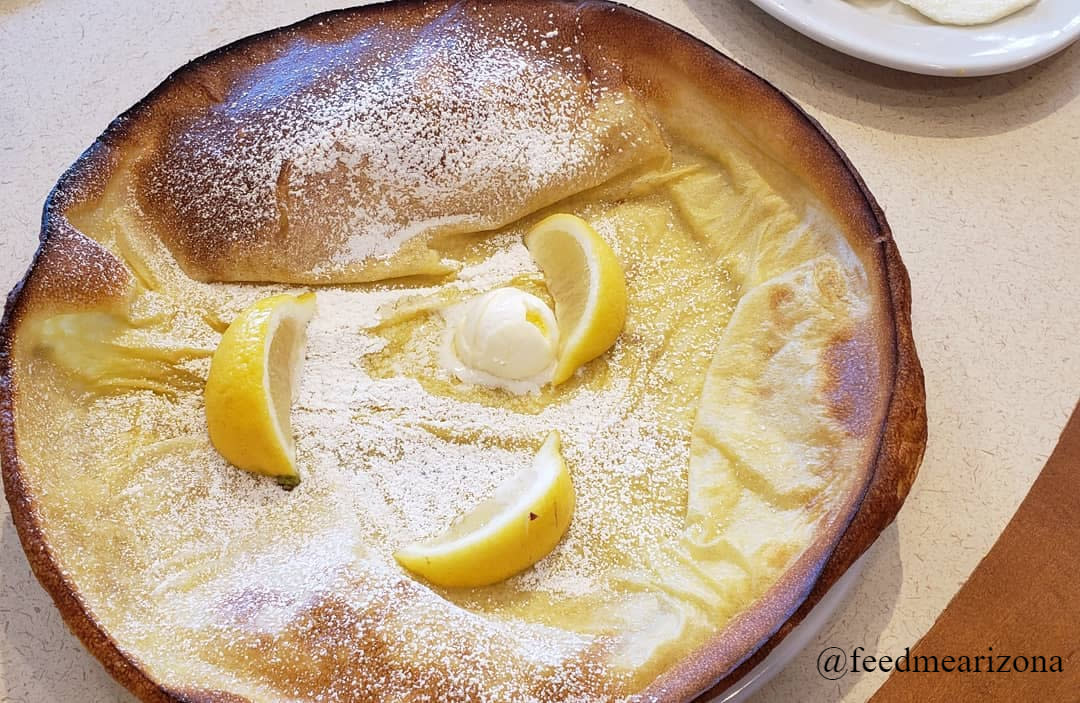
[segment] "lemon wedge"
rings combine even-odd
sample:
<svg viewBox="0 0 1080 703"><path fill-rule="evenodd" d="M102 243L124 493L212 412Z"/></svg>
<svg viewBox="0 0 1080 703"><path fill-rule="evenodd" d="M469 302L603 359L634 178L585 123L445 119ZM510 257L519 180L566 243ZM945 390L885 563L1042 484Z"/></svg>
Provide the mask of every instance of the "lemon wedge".
<svg viewBox="0 0 1080 703"><path fill-rule="evenodd" d="M455 520L445 532L429 541L410 545L398 550L394 556L401 565L438 586L451 587L479 587L499 582L531 566L551 552L567 530L575 506L575 493L561 450L561 441L558 432L551 432L535 456L532 465L512 476L498 486L493 496Z"/></svg>
<svg viewBox="0 0 1080 703"><path fill-rule="evenodd" d="M614 344L625 324L627 305L627 292L625 278L621 265L608 243L585 221L571 214L556 214L542 220L525 236L525 243L533 258L542 269L547 287L555 303L555 315L560 331L558 358L551 384L557 385L567 380L580 366L604 353Z"/></svg>
<svg viewBox="0 0 1080 703"><path fill-rule="evenodd" d="M251 472L276 477L283 485L297 485L299 478L295 463L295 446L289 417L296 373L302 361L306 327L315 310L315 297L312 292L298 296L283 294L262 299L241 312L226 330L213 356L205 391L205 410L211 441L224 458L237 467Z"/></svg>

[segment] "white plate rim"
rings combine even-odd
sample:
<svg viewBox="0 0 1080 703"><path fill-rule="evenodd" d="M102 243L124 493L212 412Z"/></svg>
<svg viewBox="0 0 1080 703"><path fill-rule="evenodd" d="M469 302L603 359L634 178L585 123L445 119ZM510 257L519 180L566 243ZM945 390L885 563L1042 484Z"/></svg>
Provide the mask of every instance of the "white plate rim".
<svg viewBox="0 0 1080 703"><path fill-rule="evenodd" d="M709 699L707 703L743 703L788 665L811 643L830 620L835 611L846 601L857 582L866 562L869 550L856 560L832 586L799 624L791 630L785 638L771 650L767 656L734 684L715 697Z"/></svg>
<svg viewBox="0 0 1080 703"><path fill-rule="evenodd" d="M872 11L852 5L838 11L840 0L829 2L809 0L750 0L757 7L799 32L825 45L852 56L892 68L922 74L953 77L972 77L998 74L1027 67L1062 50L1080 37L1080 2L1070 9L1064 4L1069 0L1038 0L1051 6L1053 17L1060 17L1061 24L1041 33L1011 40L1001 32L1030 32L1035 30L1030 8L989 24L965 27L936 24L928 21L923 25L894 24L889 27ZM987 50L976 52L967 51L920 53L921 38L931 35L964 44L983 43ZM868 28L891 35L896 41L875 42L864 33ZM818 12L823 6L835 8L832 14ZM847 21L835 22L836 16L847 17Z"/></svg>

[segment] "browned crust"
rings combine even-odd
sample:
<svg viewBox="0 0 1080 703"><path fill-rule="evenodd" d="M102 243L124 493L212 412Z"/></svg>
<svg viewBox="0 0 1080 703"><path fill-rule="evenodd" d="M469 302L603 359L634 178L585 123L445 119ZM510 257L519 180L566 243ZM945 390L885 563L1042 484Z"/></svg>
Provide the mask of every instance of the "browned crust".
<svg viewBox="0 0 1080 703"><path fill-rule="evenodd" d="M580 3L577 8L601 34L615 35L634 51L659 52L704 71L734 100L762 108L793 137L783 150L836 213L849 217L846 227L855 247L871 251L871 279L878 278L889 305L875 325L877 332L888 336L896 353L888 370L893 379L876 458L849 500L853 511L839 513L822 536L763 598L696 655L660 678L643 696L682 702L721 692L760 661L799 622L896 515L916 475L926 440L925 399L922 374L911 335L909 280L882 211L849 161L821 126L774 87L709 46L645 14L601 0ZM113 165L114 149L126 140L140 138L139 122L163 105L176 110L174 86L208 75L206 68L232 62L244 69L251 65L251 57L284 33L312 28L318 22L360 20L370 14L422 12L423 0L408 0L324 13L290 26L242 39L203 56L172 74L145 98L114 121L58 182L45 205L40 246L25 277L9 295L0 331L0 454L5 492L21 542L35 575L52 597L68 626L114 677L145 702L238 703L244 698L217 691L171 690L150 679L134 656L122 651L85 608L74 585L66 578L43 532L34 500L21 471L15 438L13 354L15 334L23 312L38 299L57 299L69 305L123 295L128 281L111 265L112 256L68 226L62 213L98 192ZM74 258L65 256L66 247L86 247L81 256L97 268L91 276L75 279ZM522 3L522 13L536 12L542 3ZM751 137L765 126L751 125L747 129ZM548 4L567 6L567 0L548 0Z"/></svg>

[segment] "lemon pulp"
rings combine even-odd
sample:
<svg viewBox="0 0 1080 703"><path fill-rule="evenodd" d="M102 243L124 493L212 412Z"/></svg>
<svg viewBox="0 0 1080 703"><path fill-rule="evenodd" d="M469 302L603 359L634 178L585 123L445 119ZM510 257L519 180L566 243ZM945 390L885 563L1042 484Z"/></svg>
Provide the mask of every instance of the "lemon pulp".
<svg viewBox="0 0 1080 703"><path fill-rule="evenodd" d="M206 418L211 441L224 458L237 467L254 473L277 477L282 483L295 485L299 480L290 417L294 377L302 360L305 329L314 312L314 293L298 296L283 294L262 299L241 312L225 332L213 356L205 390Z"/></svg>
<svg viewBox="0 0 1080 703"><path fill-rule="evenodd" d="M526 236L526 245L544 274L546 284L555 302L555 311L560 330L559 356L552 380L553 386L563 383L581 366L604 353L612 346L624 327L627 311L627 287L622 267L612 248L586 221L572 214L561 213L544 218Z"/></svg>
<svg viewBox="0 0 1080 703"><path fill-rule="evenodd" d="M558 431L549 434L529 467L510 477L497 488L494 495L454 521L445 532L429 541L410 545L398 550L394 555L399 563L437 585L448 587L477 587L497 583L528 568L551 552L566 532L574 510L575 494L567 467L561 453L561 441Z"/></svg>

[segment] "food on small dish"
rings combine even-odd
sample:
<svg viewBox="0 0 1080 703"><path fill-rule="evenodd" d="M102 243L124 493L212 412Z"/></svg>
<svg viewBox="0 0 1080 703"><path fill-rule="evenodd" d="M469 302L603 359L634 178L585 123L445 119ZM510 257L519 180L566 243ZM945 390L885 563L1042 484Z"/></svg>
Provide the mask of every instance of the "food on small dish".
<svg viewBox="0 0 1080 703"><path fill-rule="evenodd" d="M1012 14L1039 1L1037 0L898 0L933 21L944 24L963 25L976 25L990 23Z"/></svg>

